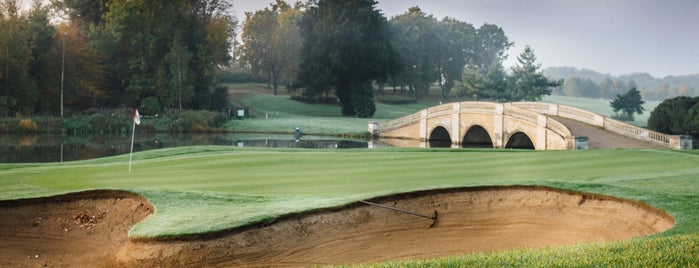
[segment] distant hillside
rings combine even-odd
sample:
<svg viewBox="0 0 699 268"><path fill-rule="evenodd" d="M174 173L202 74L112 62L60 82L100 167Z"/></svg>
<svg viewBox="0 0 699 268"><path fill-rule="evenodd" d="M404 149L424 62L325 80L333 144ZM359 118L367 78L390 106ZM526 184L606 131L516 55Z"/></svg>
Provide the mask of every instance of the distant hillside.
<svg viewBox="0 0 699 268"><path fill-rule="evenodd" d="M550 67L543 70L544 74L550 78L558 80L559 79L565 80L566 78L573 77L584 79L589 79L598 84L602 82L605 78L609 78L614 79L614 77L608 74L604 74L591 70L583 68L584 69L579 69L572 67L562 66L564 67Z"/></svg>
<svg viewBox="0 0 699 268"><path fill-rule="evenodd" d="M653 77L647 73L634 73L616 77L609 74L604 74L588 69L563 66L564 67L550 67L543 70L544 74L550 78L555 79L561 79L565 81L564 85L560 88L554 91L554 94L577 97L606 98L612 98L617 94L622 93L634 86L642 93L644 99L651 100L663 100L681 95L690 96L695 96L699 95L699 73L691 75L671 76L667 76L663 78L657 78Z"/></svg>

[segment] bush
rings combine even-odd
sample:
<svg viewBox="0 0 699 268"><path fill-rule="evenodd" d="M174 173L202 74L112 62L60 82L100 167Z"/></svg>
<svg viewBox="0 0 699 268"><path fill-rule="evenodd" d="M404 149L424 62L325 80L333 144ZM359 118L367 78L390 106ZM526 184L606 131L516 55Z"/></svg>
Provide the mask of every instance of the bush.
<svg viewBox="0 0 699 268"><path fill-rule="evenodd" d="M699 124L693 123L699 121L699 97L694 98L682 96L669 99L667 99L661 103L652 111L648 120L648 127L653 130L664 133L673 134L684 134L695 135L699 134Z"/></svg>
<svg viewBox="0 0 699 268"><path fill-rule="evenodd" d="M382 95L377 98L379 102L386 104L398 105L405 104L412 104L417 103L417 99L413 97L408 96L396 95Z"/></svg>
<svg viewBox="0 0 699 268"><path fill-rule="evenodd" d="M147 97L141 100L141 104L139 110L140 113L146 115L155 115L159 113L160 113L161 109L160 103L158 98L156 97Z"/></svg>
<svg viewBox="0 0 699 268"><path fill-rule="evenodd" d="M22 119L18 121L19 129L21 132L30 133L34 133L39 132L39 128L37 124L31 119Z"/></svg>
<svg viewBox="0 0 699 268"><path fill-rule="evenodd" d="M167 116L172 118L172 121L167 124L167 130L174 133L193 132L212 132L226 119L220 113L205 111L184 111L177 113L170 114Z"/></svg>

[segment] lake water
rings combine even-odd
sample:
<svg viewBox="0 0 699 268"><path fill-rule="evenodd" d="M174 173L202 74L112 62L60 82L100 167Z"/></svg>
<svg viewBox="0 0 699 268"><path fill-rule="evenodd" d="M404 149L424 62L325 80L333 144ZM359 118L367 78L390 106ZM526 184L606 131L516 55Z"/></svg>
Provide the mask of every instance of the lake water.
<svg viewBox="0 0 699 268"><path fill-rule="evenodd" d="M130 153L131 135L115 135L69 136L41 134L19 135L0 134L0 163L27 163L72 161ZM224 134L183 134L179 135L161 134L136 134L134 144L134 152L171 147L202 145L217 145L239 147L307 148L316 149L374 148L381 147L420 147L420 143L415 141L393 141L389 140L373 141L366 139L346 139L335 137L303 135L298 139L295 135L226 133Z"/></svg>

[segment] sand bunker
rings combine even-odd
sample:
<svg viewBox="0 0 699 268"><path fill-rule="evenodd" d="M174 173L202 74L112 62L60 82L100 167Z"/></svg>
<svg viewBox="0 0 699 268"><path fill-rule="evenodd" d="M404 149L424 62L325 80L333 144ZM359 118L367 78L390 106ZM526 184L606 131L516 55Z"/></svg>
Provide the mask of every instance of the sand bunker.
<svg viewBox="0 0 699 268"><path fill-rule="evenodd" d="M437 223L431 228L432 220L400 213L379 207L358 203L342 207L288 216L274 222L250 226L203 237L194 237L179 241L128 241L127 234L129 227L150 214L152 209L142 198L125 192L103 191L75 194L59 197L19 201L0 201L0 266L36 266L46 264L53 266L113 266L128 267L161 266L301 266L316 264L340 264L455 255L472 252L495 251L525 247L530 248L612 240L622 240L664 231L674 226L674 220L664 212L640 203L615 198L540 187L517 186L513 187L481 187L418 192L370 200L377 203L429 215L439 212Z"/></svg>

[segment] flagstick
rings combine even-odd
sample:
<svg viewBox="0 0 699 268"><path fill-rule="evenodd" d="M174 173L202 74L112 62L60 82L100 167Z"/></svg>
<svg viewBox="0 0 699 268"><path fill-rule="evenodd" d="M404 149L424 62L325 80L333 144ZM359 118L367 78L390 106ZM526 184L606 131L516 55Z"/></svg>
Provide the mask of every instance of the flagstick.
<svg viewBox="0 0 699 268"><path fill-rule="evenodd" d="M131 173L131 166L132 160L133 148L135 133L136 120L132 120L134 121L133 124L132 136L131 143L130 155L129 162L129 173Z"/></svg>

